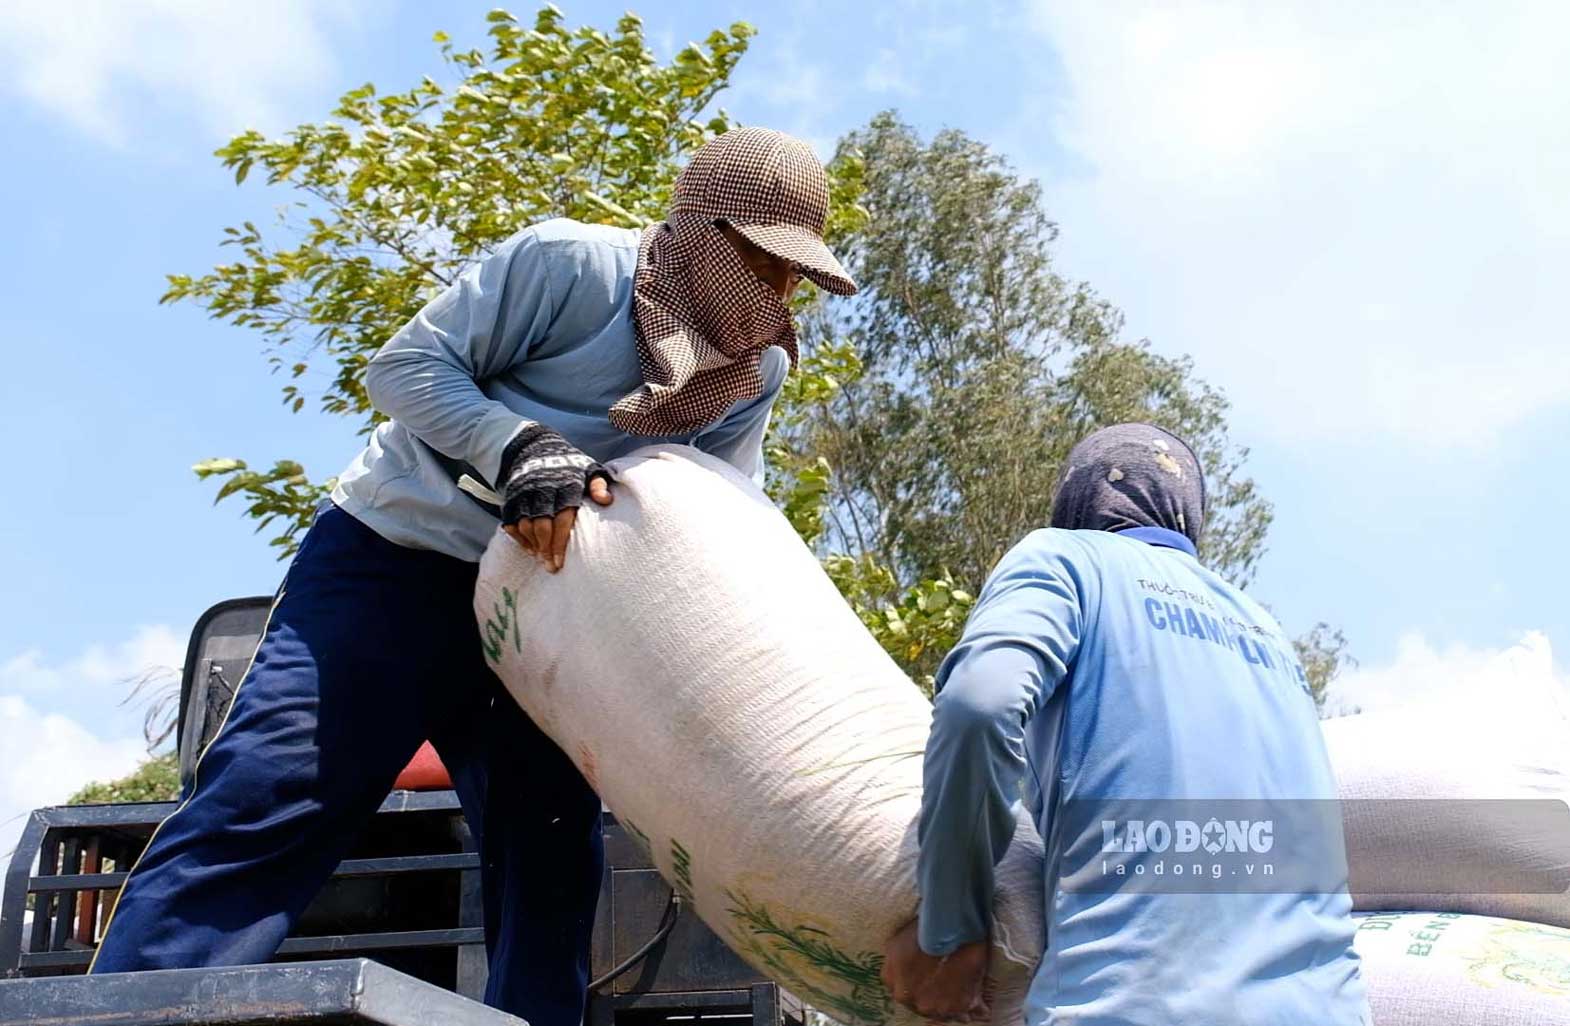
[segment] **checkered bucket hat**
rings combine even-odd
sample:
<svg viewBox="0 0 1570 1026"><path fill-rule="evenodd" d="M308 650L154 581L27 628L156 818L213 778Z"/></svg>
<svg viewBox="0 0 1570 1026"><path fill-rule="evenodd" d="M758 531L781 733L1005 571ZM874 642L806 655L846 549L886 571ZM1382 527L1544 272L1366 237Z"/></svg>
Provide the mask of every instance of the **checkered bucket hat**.
<svg viewBox="0 0 1570 1026"><path fill-rule="evenodd" d="M808 144L783 133L763 128L741 128L726 133L700 149L678 178L672 212L728 221L745 238L777 257L794 263L803 275L828 292L841 296L856 293L857 286L822 240L830 202L825 171Z"/></svg>
<svg viewBox="0 0 1570 1026"><path fill-rule="evenodd" d="M755 245L797 266L801 274L831 294L850 295L856 286L822 240L829 199L825 171L805 142L766 128L743 128L728 132L702 147L679 176L668 220L644 231L634 283L634 321L644 385L612 406L610 420L625 431L648 436L680 435L715 421L734 403L761 395L760 359L766 348L780 346L796 361L796 337L789 310L776 294L753 274L718 228L727 223Z"/></svg>

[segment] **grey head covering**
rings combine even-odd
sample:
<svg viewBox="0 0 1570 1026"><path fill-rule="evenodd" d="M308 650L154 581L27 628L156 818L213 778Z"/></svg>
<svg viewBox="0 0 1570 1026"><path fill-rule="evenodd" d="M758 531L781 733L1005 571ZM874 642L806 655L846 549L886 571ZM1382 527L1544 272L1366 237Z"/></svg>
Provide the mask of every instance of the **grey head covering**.
<svg viewBox="0 0 1570 1026"><path fill-rule="evenodd" d="M1197 544L1203 525L1206 499L1201 465L1190 445L1170 433L1150 425L1135 423L1104 427L1081 440L1070 453L1059 478L1053 501L1051 527L1115 532L1135 527L1158 527L1181 533Z"/></svg>

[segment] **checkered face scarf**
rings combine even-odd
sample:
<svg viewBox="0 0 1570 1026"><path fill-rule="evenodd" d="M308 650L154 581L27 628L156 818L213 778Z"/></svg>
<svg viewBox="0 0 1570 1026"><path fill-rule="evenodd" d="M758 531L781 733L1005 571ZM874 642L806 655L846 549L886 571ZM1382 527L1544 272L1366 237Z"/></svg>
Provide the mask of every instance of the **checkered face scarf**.
<svg viewBox="0 0 1570 1026"><path fill-rule="evenodd" d="M669 218L643 232L634 281L634 322L644 385L612 406L610 421L629 434L660 436L683 434L717 421L734 402L755 398L762 393L761 356L771 346L782 347L795 365L798 345L790 311L777 294L754 274L717 225L723 221L768 252L797 264L800 272L831 292L848 294L856 288L820 240L828 208L827 178L807 144L769 129L747 128L730 131L702 147L677 180Z"/></svg>

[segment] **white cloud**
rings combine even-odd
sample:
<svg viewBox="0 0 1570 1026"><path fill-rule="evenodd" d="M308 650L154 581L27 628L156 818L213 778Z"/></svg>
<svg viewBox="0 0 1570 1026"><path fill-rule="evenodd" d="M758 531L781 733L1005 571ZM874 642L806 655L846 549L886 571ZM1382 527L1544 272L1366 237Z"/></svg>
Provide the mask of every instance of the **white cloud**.
<svg viewBox="0 0 1570 1026"><path fill-rule="evenodd" d="M0 694L0 775L0 868L7 862L31 810L60 803L88 782L122 777L146 757L144 741L138 736L103 739L69 717L43 712L19 696Z"/></svg>
<svg viewBox="0 0 1570 1026"><path fill-rule="evenodd" d="M164 624L137 627L130 638L116 643L92 643L71 657L53 662L35 648L0 661L0 832L0 865L4 864L32 809L62 802L86 783L123 776L147 755L141 731L141 708L125 703L135 681L150 676L172 681L184 656L185 642Z"/></svg>
<svg viewBox="0 0 1570 1026"><path fill-rule="evenodd" d="M166 625L144 625L136 628L129 640L109 645L93 643L77 655L61 663L51 665L40 650L29 649L0 663L0 694L13 693L37 695L126 683L148 673L178 670L184 657L185 641Z"/></svg>
<svg viewBox="0 0 1570 1026"><path fill-rule="evenodd" d="M1374 712L1393 709L1463 717L1468 721L1515 722L1515 727L1538 726L1545 715L1557 715L1562 721L1570 716L1570 683L1556 671L1548 637L1535 631L1524 634L1516 644L1502 649L1477 648L1458 643L1438 648L1420 634L1408 634L1399 639L1396 656L1386 665L1353 669L1331 683L1325 704L1329 713Z"/></svg>
<svg viewBox="0 0 1570 1026"><path fill-rule="evenodd" d="M1570 401L1570 362L1561 308L1562 283L1570 273L1570 36L1570 6L1521 3L1442 5L1319 3L1100 3L1034 0L1033 21L1060 56L1068 87L1038 100L1028 118L1051 123L1093 170L1085 179L1057 182L1050 195L1064 228L1065 265L1130 309L1134 331L1151 334L1162 348L1192 351L1205 374L1229 388L1243 424L1289 439L1386 433L1415 443L1486 447L1536 415Z"/></svg>
<svg viewBox="0 0 1570 1026"><path fill-rule="evenodd" d="M324 29L345 16L348 1L275 0L266 4L215 3L208 0L12 0L0 6L0 52L7 65L4 88L106 143L127 144L144 134L151 110L194 116L206 132L218 138L248 127L282 128L281 111L290 99L323 86L334 67Z"/></svg>

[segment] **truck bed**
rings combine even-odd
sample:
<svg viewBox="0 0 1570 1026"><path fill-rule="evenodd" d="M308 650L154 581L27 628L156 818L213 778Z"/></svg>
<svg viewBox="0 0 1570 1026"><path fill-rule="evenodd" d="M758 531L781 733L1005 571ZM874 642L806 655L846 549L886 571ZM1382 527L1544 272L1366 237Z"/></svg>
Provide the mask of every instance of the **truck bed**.
<svg viewBox="0 0 1570 1026"><path fill-rule="evenodd" d="M0 981L0 1023L10 1026L312 1026L524 1026L524 1021L363 958L331 961L208 969L185 969Z"/></svg>

